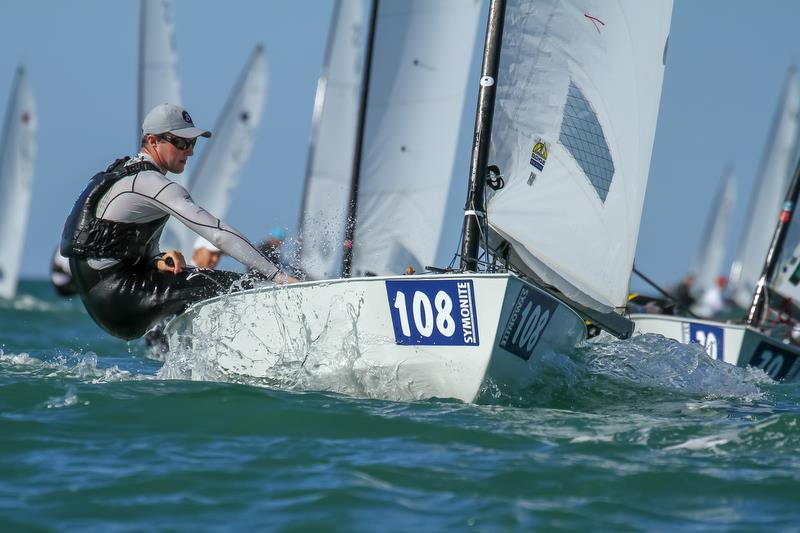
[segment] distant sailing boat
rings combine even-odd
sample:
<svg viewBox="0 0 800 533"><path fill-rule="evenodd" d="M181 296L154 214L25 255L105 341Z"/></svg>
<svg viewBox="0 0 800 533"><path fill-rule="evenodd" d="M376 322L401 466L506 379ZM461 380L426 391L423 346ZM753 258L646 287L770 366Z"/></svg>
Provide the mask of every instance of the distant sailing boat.
<svg viewBox="0 0 800 533"><path fill-rule="evenodd" d="M0 211L0 298L13 298L16 294L31 197L33 172L37 149L36 135L38 122L35 101L23 67L18 67L13 82L0 141L0 200L4 207Z"/></svg>
<svg viewBox="0 0 800 533"><path fill-rule="evenodd" d="M363 63L364 27L365 23L364 0L337 0L332 17L326 56L315 99L312 135L299 227L300 232L299 262L309 279L324 279L335 278L340 274L344 239L353 172L353 157L357 137Z"/></svg>
<svg viewBox="0 0 800 533"><path fill-rule="evenodd" d="M744 236L730 273L730 290L734 300L743 310L749 308L764 262L775 227L775 214L780 212L789 185L800 148L800 83L796 69L792 67L788 72L780 102L773 121L771 131L761 163L759 174L750 204Z"/></svg>
<svg viewBox="0 0 800 533"><path fill-rule="evenodd" d="M631 315L638 332L659 334L687 343L700 343L711 357L738 366L753 366L762 369L775 380L796 380L800 375L800 337L795 329L800 312L798 307L800 276L797 266L800 259L800 225L793 219L800 190L800 86L793 68L789 74L776 118L766 148L756 192L751 205L745 237L731 275L734 299L738 305L748 310L742 324L735 324L729 321L705 320L674 316L654 315Z"/></svg>
<svg viewBox="0 0 800 533"><path fill-rule="evenodd" d="M699 248L692 271L696 277L692 286L692 295L697 299L697 305L691 310L696 314L702 317L709 317L721 310L723 287L720 286L719 279L723 272L727 244L736 198L735 180L732 170L728 169L724 174L716 195L709 207L709 218L702 236ZM718 304L719 308L714 309Z"/></svg>
<svg viewBox="0 0 800 533"><path fill-rule="evenodd" d="M170 344L178 353L187 349L212 361L196 368L193 378L204 379L203 368L274 381L290 370L294 376L346 367L363 372L362 394L399 399L450 397L474 402L491 383L503 391L518 392L534 383L538 361L549 352L568 353L585 338L585 316L592 315L600 325L623 337L631 333L633 324L613 311L625 303L639 224L659 102L672 2L601 1L589 2L530 2L493 0L490 5L471 166L461 270L447 274L351 278L249 290L201 302L169 324ZM381 18L399 5L377 2L371 14L370 32L381 27ZM382 267L393 254L380 251L365 256L364 268ZM492 179L493 190L484 209L484 189L490 164L499 168L501 179ZM414 181L414 200L426 202L420 183ZM433 190L450 177L431 173ZM402 31L390 34L399 54ZM404 2L412 12L430 2ZM390 380L394 387L375 386L383 379ZM389 191L386 202L398 199ZM367 41L384 37L375 33Z"/></svg>

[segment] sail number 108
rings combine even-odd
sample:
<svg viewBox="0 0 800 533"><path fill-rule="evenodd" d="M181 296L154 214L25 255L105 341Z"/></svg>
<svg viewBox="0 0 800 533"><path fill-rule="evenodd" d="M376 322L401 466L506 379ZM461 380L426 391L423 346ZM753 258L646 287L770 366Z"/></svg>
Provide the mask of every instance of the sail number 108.
<svg viewBox="0 0 800 533"><path fill-rule="evenodd" d="M396 342L398 344L463 345L478 345L478 336L472 280L431 280L393 281L387 280L386 285Z"/></svg>

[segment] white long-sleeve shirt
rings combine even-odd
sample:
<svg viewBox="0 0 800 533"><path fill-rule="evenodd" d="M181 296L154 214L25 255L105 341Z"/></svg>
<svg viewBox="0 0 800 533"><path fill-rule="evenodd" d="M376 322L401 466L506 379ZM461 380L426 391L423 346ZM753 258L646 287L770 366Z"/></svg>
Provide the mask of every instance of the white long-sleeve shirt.
<svg viewBox="0 0 800 533"><path fill-rule="evenodd" d="M147 223L167 215L172 215L195 232L250 269L254 269L271 278L278 272L278 268L259 252L257 248L234 228L225 224L201 207L195 204L187 190L179 184L168 179L161 173L150 169L122 178L111 186L109 190L99 199L95 214L99 218L118 222L135 223ZM93 268L102 269L117 263L117 260L90 260L89 264ZM146 153L140 153L137 157L129 159L127 165L145 160L155 164L152 158ZM153 243L153 247L149 252L152 257L158 254L157 243Z"/></svg>

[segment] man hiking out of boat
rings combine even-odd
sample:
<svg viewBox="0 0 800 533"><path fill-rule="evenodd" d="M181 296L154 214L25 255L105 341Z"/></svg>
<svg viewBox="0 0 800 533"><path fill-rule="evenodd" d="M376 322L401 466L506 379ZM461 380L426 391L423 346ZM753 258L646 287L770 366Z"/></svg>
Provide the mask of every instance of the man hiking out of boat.
<svg viewBox="0 0 800 533"><path fill-rule="evenodd" d="M161 104L150 111L143 121L140 152L137 157L119 159L93 177L76 202L65 224L60 253L69 258L73 279L86 309L95 322L112 335L125 339L139 338L153 325L163 318L180 312L189 304L229 290L237 281L240 288L245 282L240 274L216 270L186 270L183 255L177 249L159 253L159 238L169 217L173 216L224 252L271 281L285 283L297 281L282 272L237 231L195 204L186 189L166 177L167 172L182 173L198 137L211 137L209 132L196 127L187 111L177 105Z"/></svg>

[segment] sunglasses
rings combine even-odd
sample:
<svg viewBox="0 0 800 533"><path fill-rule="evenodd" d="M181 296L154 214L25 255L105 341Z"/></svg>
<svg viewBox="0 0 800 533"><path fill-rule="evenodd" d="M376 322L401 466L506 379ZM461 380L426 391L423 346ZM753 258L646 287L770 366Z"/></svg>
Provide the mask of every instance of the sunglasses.
<svg viewBox="0 0 800 533"><path fill-rule="evenodd" d="M193 138L189 139L176 136L168 133L165 133L158 136L161 139L168 142L173 145L176 149L181 150L186 150L194 147L197 139Z"/></svg>

